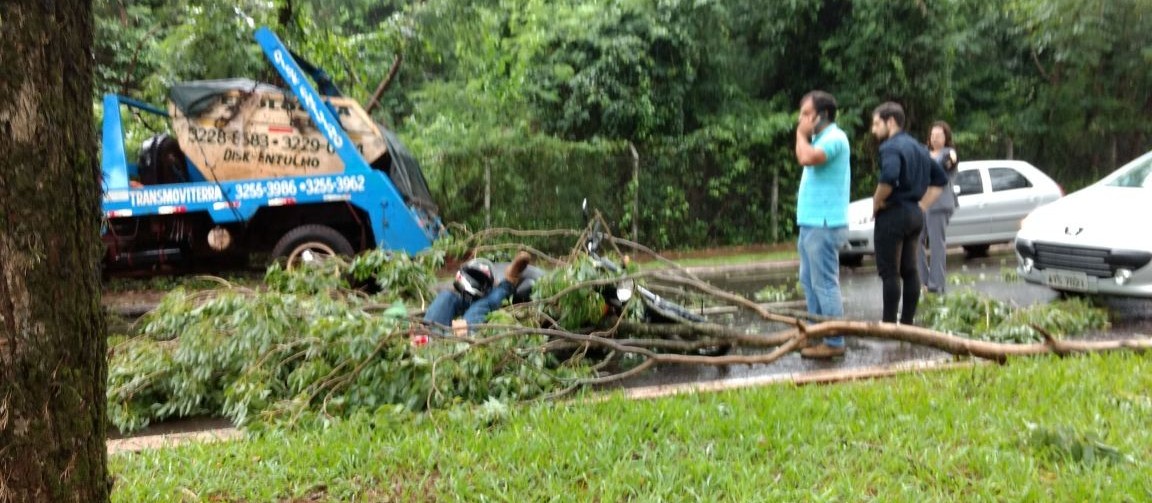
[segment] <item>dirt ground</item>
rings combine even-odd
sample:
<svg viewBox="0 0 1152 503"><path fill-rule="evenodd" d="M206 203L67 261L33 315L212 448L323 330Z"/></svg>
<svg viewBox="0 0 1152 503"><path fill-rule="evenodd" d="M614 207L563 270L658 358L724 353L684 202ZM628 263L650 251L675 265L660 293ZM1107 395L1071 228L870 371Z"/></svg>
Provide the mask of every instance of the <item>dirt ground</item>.
<svg viewBox="0 0 1152 503"><path fill-rule="evenodd" d="M117 291L106 291L102 292L102 304L107 307L113 309L144 305L156 305L168 291L154 290L119 290Z"/></svg>

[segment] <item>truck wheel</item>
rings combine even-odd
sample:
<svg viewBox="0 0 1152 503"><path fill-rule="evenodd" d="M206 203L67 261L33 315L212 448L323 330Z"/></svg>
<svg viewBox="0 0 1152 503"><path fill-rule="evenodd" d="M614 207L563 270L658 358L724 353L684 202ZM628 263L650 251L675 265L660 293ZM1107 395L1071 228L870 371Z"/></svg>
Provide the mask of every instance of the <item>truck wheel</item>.
<svg viewBox="0 0 1152 503"><path fill-rule="evenodd" d="M354 253L353 247L343 235L334 229L321 225L305 225L295 228L285 234L277 243L273 249L272 256L278 259L284 259L289 269L304 263L338 255L349 256Z"/></svg>

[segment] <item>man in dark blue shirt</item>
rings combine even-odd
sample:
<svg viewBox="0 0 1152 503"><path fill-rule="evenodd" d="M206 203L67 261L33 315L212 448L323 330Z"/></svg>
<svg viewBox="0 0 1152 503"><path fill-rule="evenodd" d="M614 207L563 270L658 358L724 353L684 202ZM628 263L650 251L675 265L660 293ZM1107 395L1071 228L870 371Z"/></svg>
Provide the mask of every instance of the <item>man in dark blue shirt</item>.
<svg viewBox="0 0 1152 503"><path fill-rule="evenodd" d="M881 170L878 184L873 198L875 259L883 287L883 306L882 321L895 324L902 299L901 324L912 325L920 296L920 283L917 263L919 239L924 222L924 213L940 195L948 179L941 166L932 159L927 149L904 131L905 115L901 106L893 102L887 102L874 109L871 131L881 143L879 149Z"/></svg>

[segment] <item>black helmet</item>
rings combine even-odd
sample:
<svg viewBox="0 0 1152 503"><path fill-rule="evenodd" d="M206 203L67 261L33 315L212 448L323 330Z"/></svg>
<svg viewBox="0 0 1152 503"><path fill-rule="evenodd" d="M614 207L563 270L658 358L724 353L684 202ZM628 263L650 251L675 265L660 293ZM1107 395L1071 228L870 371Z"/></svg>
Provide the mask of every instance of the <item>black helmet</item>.
<svg viewBox="0 0 1152 503"><path fill-rule="evenodd" d="M465 262L457 272L455 277L454 284L455 289L462 294L470 295L474 297L480 297L486 294L492 287L494 283L494 264L487 259L477 258Z"/></svg>

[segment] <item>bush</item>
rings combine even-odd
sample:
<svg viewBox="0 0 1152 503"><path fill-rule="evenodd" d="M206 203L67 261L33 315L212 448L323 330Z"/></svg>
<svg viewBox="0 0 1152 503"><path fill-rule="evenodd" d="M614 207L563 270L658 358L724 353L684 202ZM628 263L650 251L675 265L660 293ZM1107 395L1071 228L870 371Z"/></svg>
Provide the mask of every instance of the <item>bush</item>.
<svg viewBox="0 0 1152 503"><path fill-rule="evenodd" d="M1081 334L1087 331L1102 329L1108 326L1107 312L1081 299L1061 300L1045 304L1022 308L989 297L966 288L946 295L928 295L921 299L920 320L928 328L954 335L1000 343L1036 343L1044 339L1034 326L1056 337Z"/></svg>

